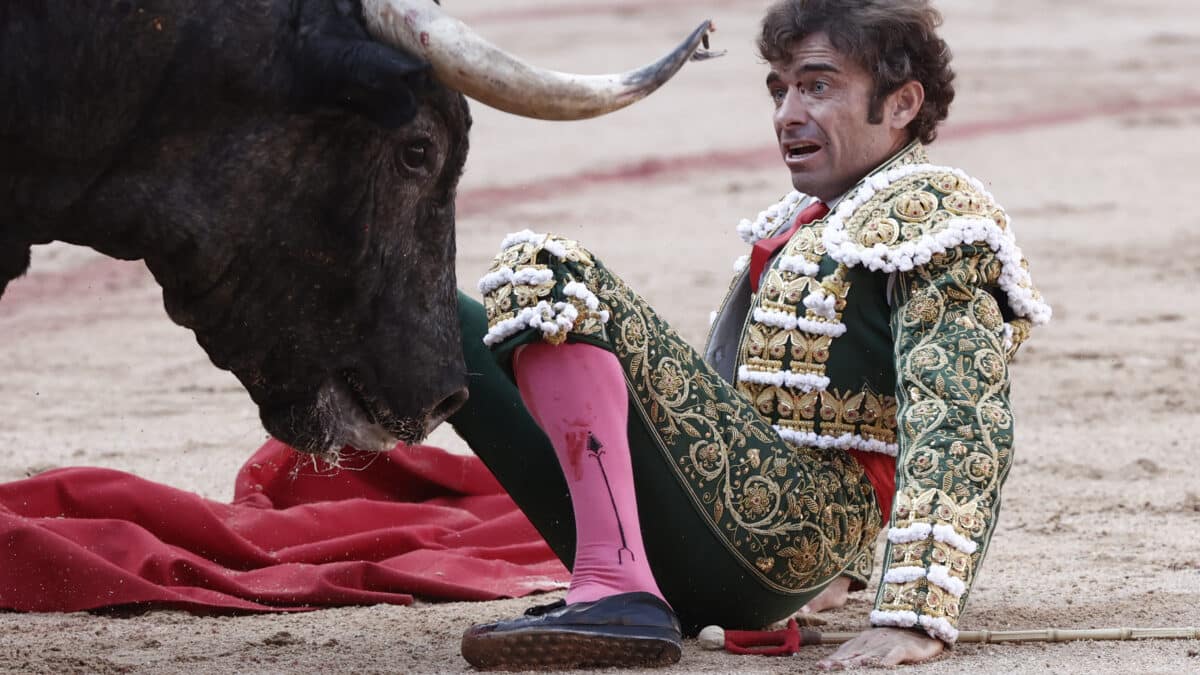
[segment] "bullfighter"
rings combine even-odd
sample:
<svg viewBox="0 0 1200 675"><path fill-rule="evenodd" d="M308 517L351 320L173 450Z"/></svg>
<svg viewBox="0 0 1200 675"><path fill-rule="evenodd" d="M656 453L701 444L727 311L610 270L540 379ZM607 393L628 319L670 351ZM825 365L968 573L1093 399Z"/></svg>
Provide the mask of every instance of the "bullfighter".
<svg viewBox="0 0 1200 675"><path fill-rule="evenodd" d="M950 50L936 32L942 17L926 0L781 0L766 13L757 47L769 67L764 89L774 108L774 134L795 190L737 229L747 246L702 352L689 345L613 272L575 240L527 231L509 235L480 285L484 308L460 294L460 315L472 379L470 403L453 421L573 572L565 601L532 609L520 618L471 627L463 637L463 655L475 667L515 669L665 665L679 660L682 634L708 624L755 629L811 606L838 604L871 575L877 533L887 531L882 580L866 630L820 664L826 667L922 662L954 644L960 615L989 544L1013 453L1009 363L1034 326L1048 322L1052 311L1035 288L1007 214L983 183L960 169L932 164L925 154L954 97Z"/></svg>

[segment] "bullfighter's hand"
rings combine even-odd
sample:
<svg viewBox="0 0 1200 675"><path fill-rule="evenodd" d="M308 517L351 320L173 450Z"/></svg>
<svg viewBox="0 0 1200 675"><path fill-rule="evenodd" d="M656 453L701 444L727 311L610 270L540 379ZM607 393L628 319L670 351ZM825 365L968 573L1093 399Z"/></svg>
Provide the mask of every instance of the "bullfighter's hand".
<svg viewBox="0 0 1200 675"><path fill-rule="evenodd" d="M859 667L889 667L909 663L919 663L929 660L942 653L945 646L943 642L911 630L891 628L872 628L863 632L851 640L841 645L835 653L817 664L821 669L830 670Z"/></svg>

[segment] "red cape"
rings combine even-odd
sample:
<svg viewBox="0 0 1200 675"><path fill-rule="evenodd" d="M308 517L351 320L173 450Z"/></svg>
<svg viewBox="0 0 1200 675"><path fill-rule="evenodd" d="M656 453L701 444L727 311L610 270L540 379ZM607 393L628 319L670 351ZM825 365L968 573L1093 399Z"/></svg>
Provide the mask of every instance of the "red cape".
<svg viewBox="0 0 1200 675"><path fill-rule="evenodd" d="M237 473L234 502L225 504L109 469L67 468L0 485L0 608L24 611L75 611L141 603L187 608L275 611L380 603L407 604L415 597L449 600L487 600L561 588L570 575L480 461L427 446L401 446L381 456L354 452L338 471L273 439L260 449Z"/></svg>

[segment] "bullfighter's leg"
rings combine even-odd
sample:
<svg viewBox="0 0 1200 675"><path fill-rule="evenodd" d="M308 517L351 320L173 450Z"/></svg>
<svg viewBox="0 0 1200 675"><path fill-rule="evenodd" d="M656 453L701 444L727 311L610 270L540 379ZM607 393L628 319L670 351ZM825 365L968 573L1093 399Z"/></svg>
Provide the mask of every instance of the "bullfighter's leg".
<svg viewBox="0 0 1200 675"><path fill-rule="evenodd" d="M623 593L647 593L663 599L647 561L643 544L627 436L628 407L623 372L614 354L585 343L552 346L542 343L521 347L513 362L520 393L532 415L551 440L570 490L576 533L576 550L566 603L592 602Z"/></svg>
<svg viewBox="0 0 1200 675"><path fill-rule="evenodd" d="M573 241L525 232L510 238L481 284L490 326L486 340L508 373L518 347L535 344L583 343L611 352L620 366L625 384L628 414L627 436L645 552L659 587L688 630L714 622L729 627L756 628L792 614L853 562L863 547L872 543L880 524L871 486L854 460L841 452L789 446L755 410L754 404L728 385L624 283ZM550 632L572 621L570 606L533 617L492 625L464 637L464 656L492 634L539 625ZM500 666L615 665L626 661L604 660L600 650L575 650L582 655L570 663L509 659ZM623 615L619 609L599 619L623 622L637 607Z"/></svg>
<svg viewBox="0 0 1200 675"><path fill-rule="evenodd" d="M468 377L469 399L447 422L499 480L564 565L571 566L575 549L575 529L569 491L550 441L528 412L516 385L483 341L488 329L487 318L482 304L459 291L458 296L458 314Z"/></svg>

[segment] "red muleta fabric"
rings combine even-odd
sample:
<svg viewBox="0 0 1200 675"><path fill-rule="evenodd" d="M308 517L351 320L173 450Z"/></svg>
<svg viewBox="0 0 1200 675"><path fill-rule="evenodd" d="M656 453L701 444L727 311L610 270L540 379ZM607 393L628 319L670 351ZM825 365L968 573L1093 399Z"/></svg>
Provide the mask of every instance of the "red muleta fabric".
<svg viewBox="0 0 1200 675"><path fill-rule="evenodd" d="M458 456L427 446L400 446L386 454L351 453L338 471L273 439L260 448L237 474L234 501L227 505L115 470L68 467L0 486L0 608L23 611L75 611L145 603L195 610L292 611L326 606L411 603L414 597L447 600L488 600L562 588L570 575L477 457Z"/></svg>

